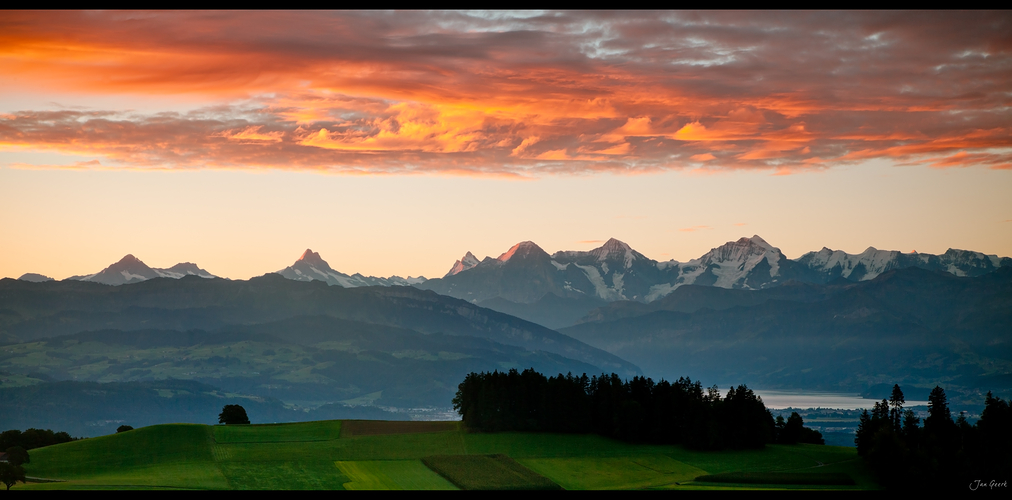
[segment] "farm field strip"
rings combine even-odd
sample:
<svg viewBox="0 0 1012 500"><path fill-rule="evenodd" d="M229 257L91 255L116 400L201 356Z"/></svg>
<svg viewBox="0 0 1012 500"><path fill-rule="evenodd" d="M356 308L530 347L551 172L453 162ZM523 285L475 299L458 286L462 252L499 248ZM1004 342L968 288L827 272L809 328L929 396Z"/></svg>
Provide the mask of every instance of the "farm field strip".
<svg viewBox="0 0 1012 500"><path fill-rule="evenodd" d="M238 490L341 490L348 479L331 461L306 461L260 461L226 462L216 464L228 481L228 488Z"/></svg>
<svg viewBox="0 0 1012 500"><path fill-rule="evenodd" d="M637 489L659 487L680 482L693 480L697 476L705 474L703 470L663 455L648 455L644 456L620 457L521 459L521 464L553 480L565 489L583 490L588 489Z"/></svg>
<svg viewBox="0 0 1012 500"><path fill-rule="evenodd" d="M457 490L457 487L425 466L420 460L380 460L376 461L339 461L334 463L350 481L343 485L346 490Z"/></svg>
<svg viewBox="0 0 1012 500"><path fill-rule="evenodd" d="M505 455L443 455L427 457L421 461L428 467L460 488L468 490L559 490L560 486L548 478L526 467Z"/></svg>

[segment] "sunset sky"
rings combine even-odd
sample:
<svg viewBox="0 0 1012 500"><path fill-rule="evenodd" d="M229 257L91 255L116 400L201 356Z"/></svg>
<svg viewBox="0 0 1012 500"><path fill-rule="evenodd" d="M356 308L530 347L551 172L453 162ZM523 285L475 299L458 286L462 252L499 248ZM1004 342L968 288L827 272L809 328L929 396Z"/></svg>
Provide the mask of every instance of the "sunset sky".
<svg viewBox="0 0 1012 500"><path fill-rule="evenodd" d="M591 249L614 236L653 259L687 261L728 240L758 234L792 258L824 246L857 254L868 247L939 254L952 247L1012 257L1012 12L28 12L0 12L0 278L38 272L57 279L97 272L129 252L155 268L190 261L219 276L244 279L289 266L307 247L319 252L337 270L351 274L441 277L463 253L497 256L519 241L532 240L547 251Z"/></svg>

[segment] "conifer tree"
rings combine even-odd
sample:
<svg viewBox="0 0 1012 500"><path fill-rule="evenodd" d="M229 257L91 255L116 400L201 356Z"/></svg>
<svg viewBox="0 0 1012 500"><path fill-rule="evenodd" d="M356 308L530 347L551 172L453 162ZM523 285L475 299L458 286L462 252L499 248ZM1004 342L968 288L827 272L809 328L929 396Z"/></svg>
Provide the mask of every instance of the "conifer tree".
<svg viewBox="0 0 1012 500"><path fill-rule="evenodd" d="M900 433L903 414L903 406L905 402L904 396L898 384L894 384L889 402L890 408L890 416L894 432Z"/></svg>

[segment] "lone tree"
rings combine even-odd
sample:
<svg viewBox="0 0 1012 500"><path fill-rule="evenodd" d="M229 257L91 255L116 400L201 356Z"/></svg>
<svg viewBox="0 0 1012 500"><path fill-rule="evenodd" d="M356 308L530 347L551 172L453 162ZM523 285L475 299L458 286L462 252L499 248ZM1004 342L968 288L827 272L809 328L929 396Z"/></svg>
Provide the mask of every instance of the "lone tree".
<svg viewBox="0 0 1012 500"><path fill-rule="evenodd" d="M243 424L251 424L245 410L241 405L225 405L219 415L219 423L228 425Z"/></svg>
<svg viewBox="0 0 1012 500"><path fill-rule="evenodd" d="M135 429L131 426L127 425L122 425L117 428L116 433L120 433L128 431L133 430Z"/></svg>
<svg viewBox="0 0 1012 500"><path fill-rule="evenodd" d="M19 481L24 483L26 480L25 472L22 466L14 465L8 462L0 462L0 482L6 485L6 489L8 490Z"/></svg>

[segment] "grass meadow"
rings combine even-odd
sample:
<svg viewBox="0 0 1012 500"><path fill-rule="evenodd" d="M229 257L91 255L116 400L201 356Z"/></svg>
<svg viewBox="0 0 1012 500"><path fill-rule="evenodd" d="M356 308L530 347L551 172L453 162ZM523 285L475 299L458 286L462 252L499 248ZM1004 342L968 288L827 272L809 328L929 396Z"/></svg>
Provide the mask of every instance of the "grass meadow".
<svg viewBox="0 0 1012 500"><path fill-rule="evenodd" d="M809 445L771 445L762 450L699 452L676 446L636 445L592 435L513 433L467 433L458 422L321 421L301 423L239 426L212 426L189 424L165 424L33 450L26 470L29 477L62 480L54 482L18 484L11 489L86 489L401 490L498 489L559 487L567 489L873 489L877 487L852 448ZM818 484L828 478L852 478L854 485ZM726 482L696 481L708 475Z"/></svg>

